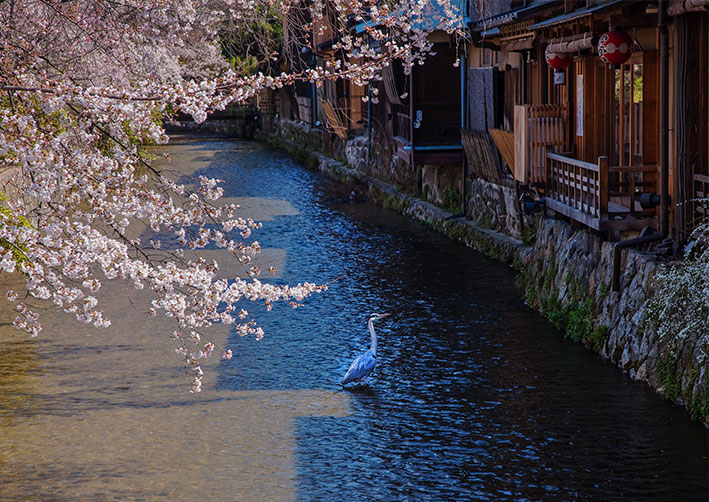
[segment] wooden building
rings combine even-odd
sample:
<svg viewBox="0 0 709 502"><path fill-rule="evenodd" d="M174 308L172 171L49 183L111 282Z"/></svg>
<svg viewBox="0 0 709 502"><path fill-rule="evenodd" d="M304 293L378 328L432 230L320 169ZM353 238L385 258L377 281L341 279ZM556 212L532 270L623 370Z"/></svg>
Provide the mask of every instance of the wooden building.
<svg viewBox="0 0 709 502"><path fill-rule="evenodd" d="M411 72L406 72L399 60L382 69L381 80L373 81L367 86L360 86L349 80L327 81L317 88L316 116L327 132L326 142L342 143L358 135L367 136L375 152L376 163L384 164L396 159L401 164L394 167L386 166L381 170L396 173L394 181L410 188L421 188L424 166L452 165L457 174L463 161L461 137L463 94L462 80L466 65L455 65L457 59L466 54L460 52L461 45L453 38L441 31L433 31L428 39L433 45L433 53L423 66L416 65ZM343 51L336 49L336 32L345 29L359 36L366 36L367 19L358 23L337 15L329 3L325 3L323 17L314 22L313 49L317 65L324 65L339 59L342 65L346 56ZM462 15L466 12L465 7L460 7ZM429 19L437 18L434 11Z"/></svg>
<svg viewBox="0 0 709 502"><path fill-rule="evenodd" d="M326 80L321 86L317 87L314 93L314 110L313 114L317 122L324 127L326 131L344 141L355 134L363 134L367 126L367 110L362 98L366 95L367 89L351 80ZM336 34L346 30L354 29L354 24L350 18L345 18L337 14L331 2L324 2L323 17L314 21L313 26L312 44L315 66L328 67L338 61L343 68L347 58L346 51L334 48L338 39Z"/></svg>
<svg viewBox="0 0 709 502"><path fill-rule="evenodd" d="M459 6L468 13L469 44L436 30L428 37L436 53L407 73L398 62L384 69L381 80L364 87L349 81L328 82L298 98L299 109L308 98L312 126L323 125L333 142L343 143L357 135L368 136L374 163L398 162L387 167L388 176L401 185L426 193L426 184L435 185L438 178L465 191L466 174L511 187L515 185L544 198L547 210L617 240L647 228L678 241L687 240L705 212L709 185L709 0L472 0ZM322 19L316 20L312 43L315 65L345 58L344 52L334 49L334 26L362 34L365 26L334 15L326 6Z"/></svg>
<svg viewBox="0 0 709 502"><path fill-rule="evenodd" d="M401 95L406 98L394 101L396 96L387 96L388 105L400 106L396 112L396 124L392 124L395 138L397 142L397 154L410 166L429 164L433 165L452 164L459 164L463 161L462 152L461 131L463 114L462 109L463 98L461 85L463 72L462 65L456 64L458 46L453 38L442 32L435 32L430 37L435 55L429 57L423 66L415 66L407 77L408 86Z"/></svg>
<svg viewBox="0 0 709 502"><path fill-rule="evenodd" d="M687 238L703 209L696 199L709 189L707 174L707 32L708 20L704 0L667 2L602 0L566 1L509 2L508 10L486 18L474 17L470 27L477 47L471 51L471 72L482 74L490 67L492 104L486 129L499 129L514 136L514 156L499 148L517 182L543 192L547 208L600 232L636 231L647 227L680 240ZM604 47L608 47L612 64L603 60Z"/></svg>

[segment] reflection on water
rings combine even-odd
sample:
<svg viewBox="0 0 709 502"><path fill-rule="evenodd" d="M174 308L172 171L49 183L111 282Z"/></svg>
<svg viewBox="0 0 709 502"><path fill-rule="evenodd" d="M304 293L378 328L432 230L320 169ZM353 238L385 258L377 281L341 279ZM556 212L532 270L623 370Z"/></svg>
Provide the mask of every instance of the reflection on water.
<svg viewBox="0 0 709 502"><path fill-rule="evenodd" d="M0 373L0 438L9 430L21 430L26 419L36 411L32 397L39 385L40 380L37 371L38 365L37 354L33 343L26 336L12 328L9 322L5 322L0 325ZM7 459L16 457L23 449L23 444L11 444L0 441L0 472L5 472L10 468L7 464Z"/></svg>
<svg viewBox="0 0 709 502"><path fill-rule="evenodd" d="M511 271L396 215L347 198L349 191L298 167L288 159L256 144L204 138L170 145L175 173L205 173L227 180L226 196L240 198L257 219L268 220L256 237L278 262L278 282L327 281L345 275L297 311L281 305L259 319L268 335L260 342L236 336L220 326L212 334L221 346L228 340L236 355L232 361L211 363L202 395L190 395L168 337L170 324L138 313L144 294L113 286L106 289L114 326L99 333L48 311L43 335L30 341L4 324L0 324L0 500L262 500L706 500L706 430L688 421L686 415L578 345L567 343L517 296ZM379 365L367 389L343 392L338 383L353 356L367 347L366 317L372 311L390 311L394 315L379 322ZM0 322L7 323L13 314L0 302Z"/></svg>

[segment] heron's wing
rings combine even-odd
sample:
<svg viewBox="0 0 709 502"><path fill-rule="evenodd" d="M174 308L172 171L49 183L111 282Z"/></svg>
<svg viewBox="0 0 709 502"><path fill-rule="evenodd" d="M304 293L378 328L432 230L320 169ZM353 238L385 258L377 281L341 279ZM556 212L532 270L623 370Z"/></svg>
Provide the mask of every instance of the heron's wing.
<svg viewBox="0 0 709 502"><path fill-rule="evenodd" d="M367 351L356 358L352 363L342 380L342 385L352 381L360 379L369 375L373 370L376 364L376 358L372 356L371 352Z"/></svg>

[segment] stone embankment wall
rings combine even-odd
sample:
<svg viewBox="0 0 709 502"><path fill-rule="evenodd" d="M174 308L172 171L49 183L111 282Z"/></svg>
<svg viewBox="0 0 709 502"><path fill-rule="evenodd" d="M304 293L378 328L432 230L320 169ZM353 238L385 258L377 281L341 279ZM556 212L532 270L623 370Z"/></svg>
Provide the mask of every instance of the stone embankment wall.
<svg viewBox="0 0 709 502"><path fill-rule="evenodd" d="M655 275L664 264L655 257L633 249L623 250L619 292L612 291L613 243L601 241L600 237L584 229L575 229L567 223L545 218L537 231L534 251L526 256L521 279L529 304L541 311L569 338L583 343L620 367L633 379L647 382L650 386L670 399L684 405L695 420L707 422L709 418L709 377L700 342L700 334L691 335L675 351L668 340L661 340L655 328L649 303L656 292Z"/></svg>
<svg viewBox="0 0 709 502"><path fill-rule="evenodd" d="M423 198L456 214L462 211L462 167L454 165L422 165L421 178Z"/></svg>
<svg viewBox="0 0 709 502"><path fill-rule="evenodd" d="M209 115L206 121L199 123L195 122L190 115L181 114L164 124L166 129L170 132L213 132L221 134L227 134L247 139L252 139L258 130L264 126L265 117L261 117L259 111L251 105L228 105L226 110L215 112Z"/></svg>
<svg viewBox="0 0 709 502"><path fill-rule="evenodd" d="M679 351L670 352L665 341L659 339L646 307L655 292L654 276L661 265L655 257L630 249L622 253L620 292L611 291L613 260L613 245L587 230L573 227L567 223L538 215L531 217L523 216L514 188L500 186L480 180L470 182L467 218L462 218L407 193L396 186L372 177L361 157L362 145L350 150L360 152L359 160L348 158L346 163L336 161L316 151L315 136L297 126L282 123L270 141L294 155L307 165L343 182L360 185L360 189L367 189L374 200L386 207L423 222L481 252L520 270L520 282L529 304L540 311L571 340L583 343L620 367L633 379L647 382L655 390L686 407L694 419L709 423L709 374L702 351L696 339L687 339Z"/></svg>
<svg viewBox="0 0 709 502"><path fill-rule="evenodd" d="M467 185L466 189L468 200L466 207L466 216L484 226L501 232L528 243L533 242L540 217L540 212L530 216L523 213L520 198L520 193L516 190L512 182L505 186L483 180L475 177Z"/></svg>

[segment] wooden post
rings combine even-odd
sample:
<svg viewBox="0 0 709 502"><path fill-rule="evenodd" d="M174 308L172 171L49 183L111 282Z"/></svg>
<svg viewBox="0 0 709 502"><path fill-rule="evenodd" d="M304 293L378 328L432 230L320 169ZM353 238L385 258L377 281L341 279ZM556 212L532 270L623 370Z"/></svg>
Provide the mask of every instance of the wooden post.
<svg viewBox="0 0 709 502"><path fill-rule="evenodd" d="M530 139L528 135L528 105L515 105L514 111L515 159L514 173L515 179L523 184L528 183L528 173L529 157L528 152Z"/></svg>
<svg viewBox="0 0 709 502"><path fill-rule="evenodd" d="M608 179L608 158L605 156L599 156L598 163L599 199L599 214L598 216L601 221L607 220L608 216L608 204L609 200Z"/></svg>
<svg viewBox="0 0 709 502"><path fill-rule="evenodd" d="M551 162L547 157L547 153L551 151L551 149L548 145L545 147L544 154L545 184L545 196L549 196L554 188L553 183L552 175Z"/></svg>

